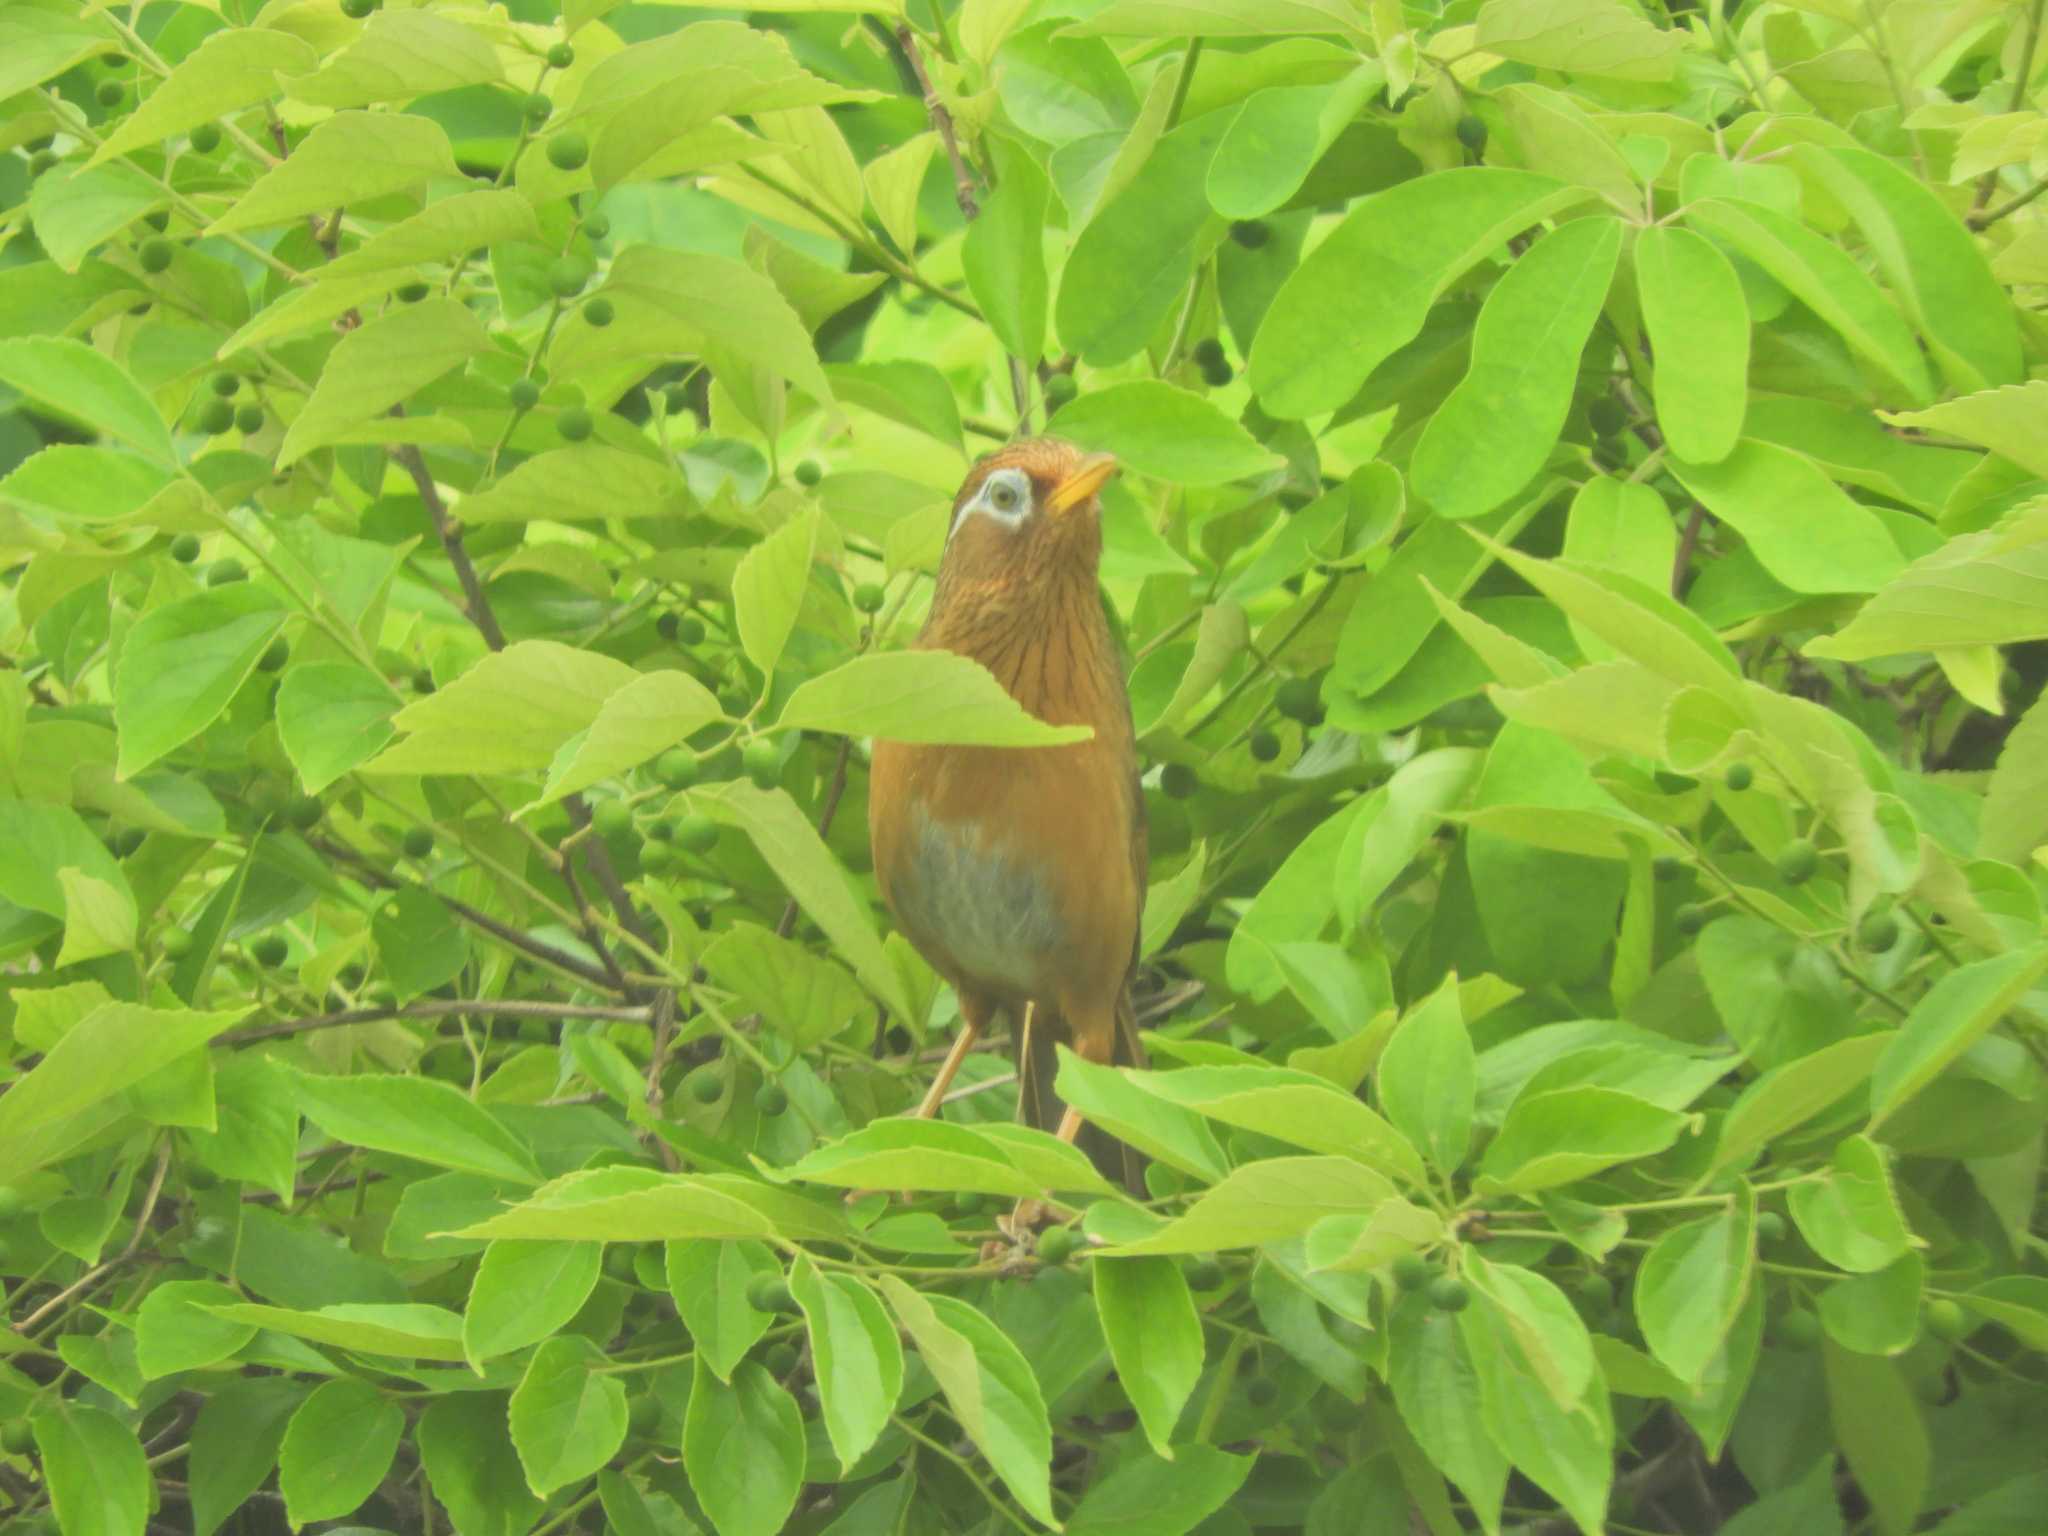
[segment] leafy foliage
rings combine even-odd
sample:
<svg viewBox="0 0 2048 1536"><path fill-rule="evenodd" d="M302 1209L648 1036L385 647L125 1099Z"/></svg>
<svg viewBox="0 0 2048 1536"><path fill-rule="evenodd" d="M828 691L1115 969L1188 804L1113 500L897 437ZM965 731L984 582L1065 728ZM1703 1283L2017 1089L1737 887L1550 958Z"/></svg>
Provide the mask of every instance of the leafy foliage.
<svg viewBox="0 0 2048 1536"><path fill-rule="evenodd" d="M783 0L743 19L683 2L16 3L0 28L0 1287L0 1529L82 1536L273 1531L331 1519L400 1533L1109 1531L2002 1531L2038 1519L2048 1297L2043 1244L2048 511L2039 1ZM952 490L978 449L1045 427L1125 460L1106 503L1105 596L1127 641L1154 859L1137 996L1151 1067L1061 1066L1060 1094L1150 1159L1142 1202L1014 1115L1001 1061L972 1056L941 1121L901 1119L956 1021L952 997L878 914L861 816L870 736L1031 746L1061 739L968 663L903 650L929 602ZM1022 1197L1055 1223L1019 1242L1001 1218Z"/></svg>

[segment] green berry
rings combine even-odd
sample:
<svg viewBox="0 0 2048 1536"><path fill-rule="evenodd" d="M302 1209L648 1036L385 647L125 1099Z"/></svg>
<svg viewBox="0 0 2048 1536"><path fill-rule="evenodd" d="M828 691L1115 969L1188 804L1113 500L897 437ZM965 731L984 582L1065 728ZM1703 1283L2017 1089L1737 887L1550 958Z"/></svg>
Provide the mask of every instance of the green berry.
<svg viewBox="0 0 2048 1536"><path fill-rule="evenodd" d="M1709 910L1702 904L1686 904L1677 910L1674 920L1677 931L1681 934L1689 936L1698 933L1706 924L1710 915Z"/></svg>
<svg viewBox="0 0 2048 1536"><path fill-rule="evenodd" d="M1754 782L1754 769L1748 762L1738 761L1730 766L1725 775L1724 780L1725 785L1730 791L1739 792L1747 790Z"/></svg>
<svg viewBox="0 0 2048 1536"><path fill-rule="evenodd" d="M605 1273L620 1281L629 1281L633 1279L637 1244L627 1243L614 1243L606 1246L603 1254L602 1265Z"/></svg>
<svg viewBox="0 0 2048 1536"><path fill-rule="evenodd" d="M596 328L602 328L610 325L615 317L615 310L612 300L601 295L590 299L582 306L582 314L587 323Z"/></svg>
<svg viewBox="0 0 2048 1536"><path fill-rule="evenodd" d="M352 19L360 20L366 18L375 7L375 0L341 0L341 9L344 15Z"/></svg>
<svg viewBox="0 0 2048 1536"><path fill-rule="evenodd" d="M219 147L221 140L221 130L216 124L209 122L196 125L190 130L189 141L193 151L203 155L210 154Z"/></svg>
<svg viewBox="0 0 2048 1536"><path fill-rule="evenodd" d="M523 377L513 381L507 391L508 401L516 412L531 411L539 402L542 393L539 384L530 378Z"/></svg>
<svg viewBox="0 0 2048 1536"><path fill-rule="evenodd" d="M1197 776L1192 768L1183 763L1174 762L1163 765L1160 777L1160 786L1163 793L1174 799L1185 799L1192 795L1198 786Z"/></svg>
<svg viewBox="0 0 2048 1536"><path fill-rule="evenodd" d="M885 590L881 584L873 582L864 582L857 585L852 596L853 605L859 611L865 614L876 614L885 602Z"/></svg>
<svg viewBox="0 0 2048 1536"><path fill-rule="evenodd" d="M657 634L663 639L672 642L677 638L680 627L680 616L672 611L667 611L657 616L656 625Z"/></svg>
<svg viewBox="0 0 2048 1536"><path fill-rule="evenodd" d="M602 241L608 237L610 230L610 220L602 211L592 213L584 218L582 227L585 237L592 242Z"/></svg>
<svg viewBox="0 0 2048 1536"><path fill-rule="evenodd" d="M1397 1287L1404 1291L1417 1291L1427 1286L1437 1273L1436 1267L1420 1254L1411 1253L1403 1255L1395 1261L1392 1267L1392 1276Z"/></svg>
<svg viewBox="0 0 2048 1536"><path fill-rule="evenodd" d="M724 1074L714 1066L699 1071L690 1078L690 1093L699 1103L707 1105L714 1103L721 1097L725 1088Z"/></svg>
<svg viewBox="0 0 2048 1536"><path fill-rule="evenodd" d="M296 795L286 804L286 819L299 830L309 830L320 821L324 813L324 804L319 798L309 795Z"/></svg>
<svg viewBox="0 0 2048 1536"><path fill-rule="evenodd" d="M780 1083L766 1082L756 1093L754 1102L757 1110L764 1116L773 1117L781 1115L789 1108L789 1095Z"/></svg>
<svg viewBox="0 0 2048 1536"><path fill-rule="evenodd" d="M1799 885L1811 878L1818 868L1818 852L1810 839L1794 838L1779 851L1775 861L1776 870L1780 878L1789 885Z"/></svg>
<svg viewBox="0 0 2048 1536"><path fill-rule="evenodd" d="M405 830L401 840L401 847L407 857L420 861L430 856L434 848L434 834L430 828L416 826Z"/></svg>
<svg viewBox="0 0 2048 1536"><path fill-rule="evenodd" d="M267 968L274 968L283 964L288 954L288 945L283 937L273 934L260 937L250 947L250 953L257 962Z"/></svg>
<svg viewBox="0 0 2048 1536"><path fill-rule="evenodd" d="M708 852L716 845L719 835L719 826L707 817L693 814L683 816L675 822L674 839L677 846L687 852L700 855Z"/></svg>
<svg viewBox="0 0 2048 1536"><path fill-rule="evenodd" d="M1612 396L1602 396L1589 403L1587 411L1588 422L1597 436L1604 439L1616 438L1628 425L1628 411Z"/></svg>
<svg viewBox="0 0 2048 1536"><path fill-rule="evenodd" d="M1615 1289L1612 1281L1606 1275L1592 1274L1582 1278L1577 1287L1578 1296L1588 1309L1596 1313L1604 1312L1614 1301Z"/></svg>
<svg viewBox="0 0 2048 1536"><path fill-rule="evenodd" d="M673 867L676 859L676 852L672 844L660 841L652 841L642 845L639 850L639 859L642 871L648 874L661 874Z"/></svg>
<svg viewBox="0 0 2048 1536"><path fill-rule="evenodd" d="M435 691L436 685L431 669L420 667L412 673L411 684L415 692L422 694L430 694Z"/></svg>
<svg viewBox="0 0 2048 1536"><path fill-rule="evenodd" d="M1213 1290L1224 1282L1225 1272L1221 1264L1210 1258L1195 1258L1188 1262L1184 1271L1185 1280L1190 1289L1196 1291Z"/></svg>
<svg viewBox="0 0 2048 1536"><path fill-rule="evenodd" d="M1456 1313L1465 1309L1470 1302L1470 1293L1466 1283L1454 1276L1444 1275L1432 1282L1428 1291L1430 1303L1437 1310L1448 1313Z"/></svg>
<svg viewBox="0 0 2048 1536"><path fill-rule="evenodd" d="M239 390L241 381L238 375L230 371L222 370L210 375L209 386L215 394L225 398L232 398Z"/></svg>
<svg viewBox="0 0 2048 1536"><path fill-rule="evenodd" d="M580 443L590 436L594 428L594 422L590 412L581 407L569 407L561 411L557 419L557 431L564 440L573 443Z"/></svg>
<svg viewBox="0 0 2048 1536"><path fill-rule="evenodd" d="M1246 1385L1246 1398L1253 1407L1266 1407L1278 1397L1278 1385L1269 1377L1255 1376Z"/></svg>
<svg viewBox="0 0 2048 1536"><path fill-rule="evenodd" d="M1077 1250L1080 1245L1079 1235L1072 1226L1055 1226L1039 1235L1036 1245L1036 1252L1041 1261L1049 1265L1063 1265Z"/></svg>
<svg viewBox="0 0 2048 1536"><path fill-rule="evenodd" d="M1484 149L1488 139L1487 125L1477 117L1469 114L1459 119L1454 131L1460 143L1474 154L1480 153Z"/></svg>
<svg viewBox="0 0 2048 1536"><path fill-rule="evenodd" d="M231 558L224 558L211 563L205 574L205 584L210 587L226 585L246 579L247 574L240 562Z"/></svg>
<svg viewBox="0 0 2048 1536"><path fill-rule="evenodd" d="M1927 1301L1923 1309L1923 1319L1928 1332L1940 1341L1952 1343L1960 1341L1971 1331L1969 1318L1958 1303L1945 1297Z"/></svg>
<svg viewBox="0 0 2048 1536"><path fill-rule="evenodd" d="M423 301L428 295L431 287L425 281L413 280L400 285L394 291L395 296L401 303L412 304Z"/></svg>
<svg viewBox="0 0 2048 1536"><path fill-rule="evenodd" d="M1204 370L1214 369L1227 363L1221 341L1213 336L1200 339L1192 349L1192 359Z"/></svg>
<svg viewBox="0 0 2048 1536"><path fill-rule="evenodd" d="M700 764L697 753L689 747L679 746L664 751L656 761L655 774L660 783L671 789L689 788L699 780Z"/></svg>
<svg viewBox="0 0 2048 1536"><path fill-rule="evenodd" d="M793 475L797 482L806 487L813 487L819 484L823 477L823 468L815 459L803 459L794 467Z"/></svg>
<svg viewBox="0 0 2048 1536"><path fill-rule="evenodd" d="M548 281L551 290L559 297L570 298L582 292L588 282L590 274L587 266L575 258L566 256L558 259L549 266Z"/></svg>
<svg viewBox="0 0 2048 1536"><path fill-rule="evenodd" d="M592 824L599 835L608 838L621 838L633 829L634 819L631 807L622 800L606 800L598 803L592 812Z"/></svg>
<svg viewBox="0 0 2048 1536"><path fill-rule="evenodd" d="M737 719L746 716L753 703L752 695L743 684L736 683L719 689L718 698L722 712L729 717Z"/></svg>
<svg viewBox="0 0 2048 1536"><path fill-rule="evenodd" d="M1755 1228L1757 1240L1762 1243L1772 1243L1782 1240L1786 1235L1788 1229L1786 1219L1776 1212L1766 1211L1757 1214Z"/></svg>
<svg viewBox="0 0 2048 1536"><path fill-rule="evenodd" d="M1278 710L1285 717L1310 725L1318 723L1323 717L1319 683L1312 677L1294 677L1284 681L1276 692L1275 703Z"/></svg>
<svg viewBox="0 0 2048 1536"><path fill-rule="evenodd" d="M681 621L677 637L679 643L685 647L699 645L705 640L707 632L703 621L693 615L685 615Z"/></svg>
<svg viewBox="0 0 2048 1536"><path fill-rule="evenodd" d="M120 106L126 98L126 88L121 82L109 79L100 81L95 90L96 99L102 107L113 108Z"/></svg>
<svg viewBox="0 0 2048 1536"><path fill-rule="evenodd" d="M265 410L260 405L249 403L236 408L234 421L236 429L244 435L252 435L262 430L266 422Z"/></svg>
<svg viewBox="0 0 2048 1536"><path fill-rule="evenodd" d="M1249 738L1248 747L1251 756L1258 762L1272 762L1280 756L1281 745L1277 736L1268 731L1257 731Z"/></svg>
<svg viewBox="0 0 2048 1536"><path fill-rule="evenodd" d="M190 952L194 941L188 930L174 928L165 930L159 938L159 948L166 957L175 960L183 957Z"/></svg>
<svg viewBox="0 0 2048 1536"><path fill-rule="evenodd" d="M197 413L195 420L199 430L209 435L220 435L230 430L234 424L235 413L232 405L225 400L214 398L206 400Z"/></svg>
<svg viewBox="0 0 2048 1536"><path fill-rule="evenodd" d="M190 564L197 558L201 551L201 541L195 533L186 532L176 536L170 546L170 552L173 558L181 563Z"/></svg>
<svg viewBox="0 0 2048 1536"><path fill-rule="evenodd" d="M275 672L282 668L289 656L289 646L287 641L281 636L273 640L259 659L257 664L260 671Z"/></svg>
<svg viewBox="0 0 2048 1536"><path fill-rule="evenodd" d="M775 1313L791 1309L794 1305L786 1280L780 1272L764 1272L753 1275L746 1287L747 1302L757 1311Z"/></svg>
<svg viewBox="0 0 2048 1536"><path fill-rule="evenodd" d="M1860 948L1873 953L1889 950L1898 938L1901 928L1896 917L1890 910L1874 910L1865 914L1858 926L1856 938Z"/></svg>
<svg viewBox="0 0 2048 1536"><path fill-rule="evenodd" d="M1071 374L1055 373L1046 380L1043 387L1043 395L1048 407L1056 409L1073 400L1078 392L1078 386Z"/></svg>
<svg viewBox="0 0 2048 1536"><path fill-rule="evenodd" d="M1678 877L1683 867L1682 861L1673 856L1663 855L1656 858L1653 862L1653 878L1659 882L1668 882Z"/></svg>
<svg viewBox="0 0 2048 1536"><path fill-rule="evenodd" d="M780 745L771 739L763 737L749 742L743 752L743 767L748 777L757 787L765 790L774 788L780 781L783 767L783 754Z"/></svg>
<svg viewBox="0 0 2048 1536"><path fill-rule="evenodd" d="M566 70L573 65L575 58L574 48L568 42L559 42L552 45L546 53L546 62L551 69Z"/></svg>
<svg viewBox="0 0 2048 1536"><path fill-rule="evenodd" d="M553 106L551 99L543 93L536 92L527 96L522 106L522 113L528 123L536 127L545 123L552 114Z"/></svg>
<svg viewBox="0 0 2048 1536"><path fill-rule="evenodd" d="M762 1358L763 1367L774 1377L785 1378L796 1368L799 1357L796 1348L786 1341L776 1344L766 1351Z"/></svg>
<svg viewBox="0 0 2048 1536"><path fill-rule="evenodd" d="M559 170L570 172L580 169L587 162L589 150L587 138L580 132L572 130L555 134L547 140L545 153L550 163Z"/></svg>
<svg viewBox="0 0 2048 1536"><path fill-rule="evenodd" d="M1820 1319L1812 1311L1801 1308L1793 1308L1784 1313L1777 1321L1774 1331L1775 1341L1787 1348L1801 1350L1810 1349L1818 1343L1821 1332Z"/></svg>
<svg viewBox="0 0 2048 1536"><path fill-rule="evenodd" d="M11 1455L21 1456L30 1453L35 1443L30 1421L24 1417L11 1420L0 1426L0 1449Z"/></svg>
<svg viewBox="0 0 2048 1536"><path fill-rule="evenodd" d="M1270 241L1270 228L1262 222L1254 220L1234 222L1230 227L1229 233L1232 240L1244 249L1259 249Z"/></svg>

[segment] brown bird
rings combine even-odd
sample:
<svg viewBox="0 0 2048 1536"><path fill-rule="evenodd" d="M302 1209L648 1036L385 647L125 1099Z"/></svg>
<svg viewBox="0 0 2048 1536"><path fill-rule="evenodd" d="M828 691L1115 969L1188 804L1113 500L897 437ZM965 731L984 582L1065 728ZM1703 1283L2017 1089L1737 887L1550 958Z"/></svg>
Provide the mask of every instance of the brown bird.
<svg viewBox="0 0 2048 1536"><path fill-rule="evenodd" d="M1143 1059L1128 994L1146 885L1147 840L1129 701L1117 648L1099 598L1100 489L1116 471L1115 459L1048 438L1013 443L976 463L956 496L932 605L915 647L952 651L985 665L1025 709L1048 723L1092 726L1092 740L1051 748L995 748L877 742L872 752L869 811L874 864L881 892L905 934L957 994L964 1025L917 1113L934 1116L964 1056L1000 1009L1015 1030L1022 1116L1072 1142L1084 1127L1051 1093L1057 1039L1091 1063L1140 1063ZM1093 1128L1081 1142L1111 1176L1136 1181L1136 1155Z"/></svg>

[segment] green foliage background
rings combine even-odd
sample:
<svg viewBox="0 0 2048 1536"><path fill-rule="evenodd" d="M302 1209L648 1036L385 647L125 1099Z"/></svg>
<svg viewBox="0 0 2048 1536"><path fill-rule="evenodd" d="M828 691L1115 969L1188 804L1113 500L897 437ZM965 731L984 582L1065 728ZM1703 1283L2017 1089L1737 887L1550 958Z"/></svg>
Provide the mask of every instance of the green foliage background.
<svg viewBox="0 0 2048 1536"><path fill-rule="evenodd" d="M0 1109L0 1529L100 1536L346 1523L401 1533L1120 1532L2006 1532L2038 1522L2048 1298L2041 1233L2048 811L2048 410L2041 0L1460 0L861 0L724 13L677 3L41 0L0 9ZM1139 989L1151 1070L1062 1068L1061 1093L1151 1156L1151 1199L1123 1199L1074 1151L1016 1126L1001 1053L972 1058L943 1124L902 1121L956 1020L952 1000L878 913L864 844L865 740L878 733L1022 744L1049 738L974 667L902 654L929 599L950 494L974 453L1046 422L1128 466L1106 499L1105 593L1129 646L1155 859ZM995 1218L1019 1196L1054 1200L1066 1227L1018 1250Z"/></svg>

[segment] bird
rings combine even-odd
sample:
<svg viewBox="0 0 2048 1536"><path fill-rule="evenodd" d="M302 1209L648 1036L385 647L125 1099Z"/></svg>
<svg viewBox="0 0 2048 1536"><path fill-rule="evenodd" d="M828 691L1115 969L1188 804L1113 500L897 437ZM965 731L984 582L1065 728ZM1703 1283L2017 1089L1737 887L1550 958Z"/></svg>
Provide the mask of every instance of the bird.
<svg viewBox="0 0 2048 1536"><path fill-rule="evenodd" d="M1105 1174L1142 1193L1142 1170L1136 1154L1059 1102L1052 1088L1058 1041L1092 1064L1144 1065L1130 998L1147 876L1147 832L1131 711L1121 658L1098 591L1102 533L1099 491L1119 469L1115 457L1044 437L1015 441L974 464L955 497L929 613L912 648L953 652L985 666L1022 707L1048 724L1091 726L1091 739L1057 746L1018 748L875 741L870 764L869 829L877 885L901 931L957 994L963 1026L915 1114L933 1118L968 1051L1002 1012L1012 1021L1022 1119L1086 1150Z"/></svg>

